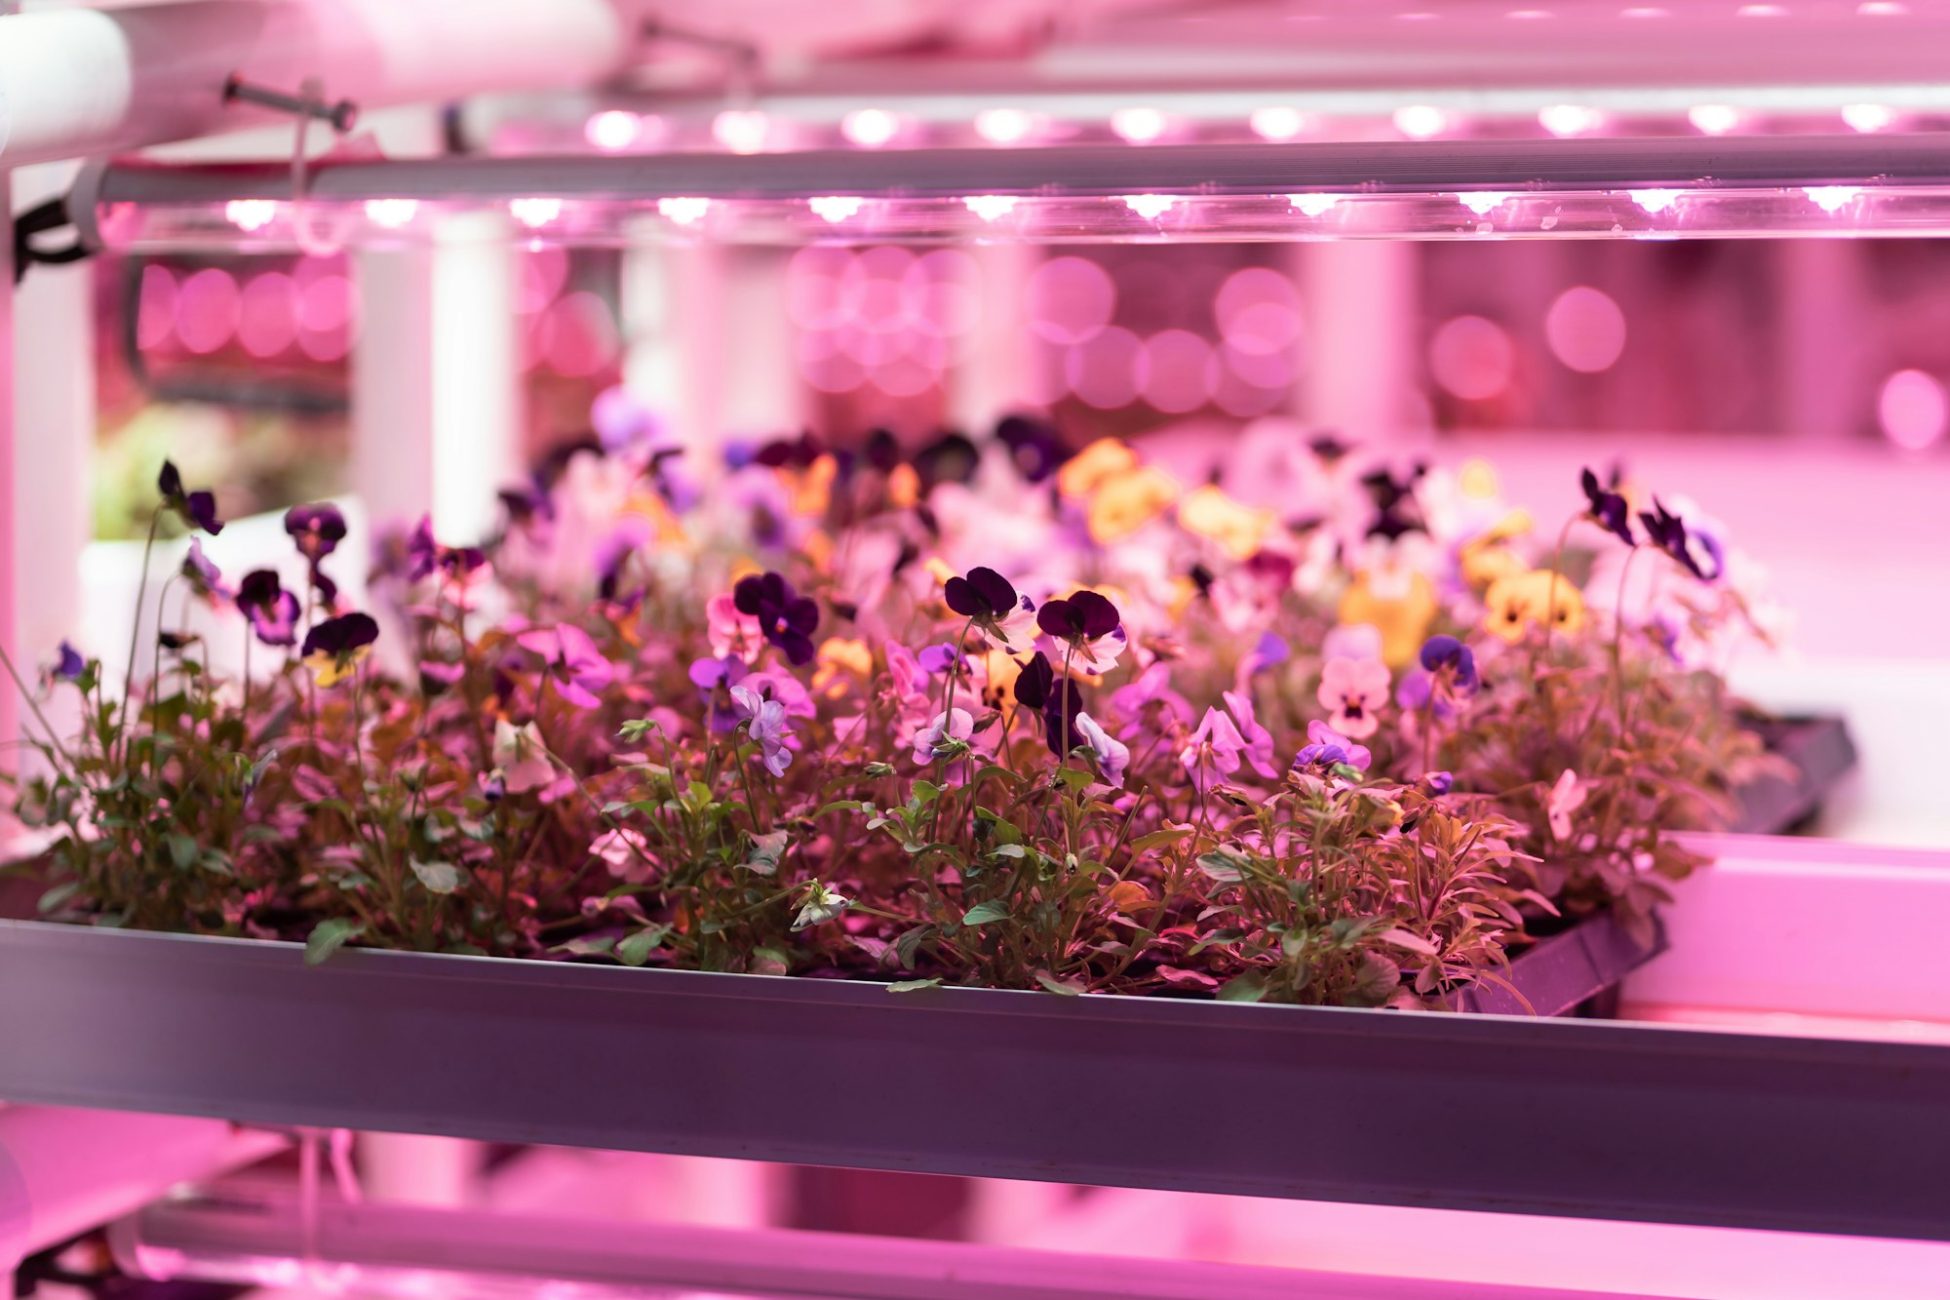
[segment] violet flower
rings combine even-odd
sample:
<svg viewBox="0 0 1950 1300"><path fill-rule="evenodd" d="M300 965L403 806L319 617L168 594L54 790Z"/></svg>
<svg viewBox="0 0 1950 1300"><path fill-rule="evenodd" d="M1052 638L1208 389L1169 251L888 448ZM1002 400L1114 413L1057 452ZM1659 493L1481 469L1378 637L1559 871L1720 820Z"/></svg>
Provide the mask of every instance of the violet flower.
<svg viewBox="0 0 1950 1300"><path fill-rule="evenodd" d="M944 600L951 610L970 619L997 647L1008 653L1021 653L1027 646L1032 635L1031 628L1036 625L1036 606L1026 595L1019 595L1009 581L993 569L977 566L966 575L948 578L944 586Z"/></svg>
<svg viewBox="0 0 1950 1300"><path fill-rule="evenodd" d="M1588 513L1591 519L1628 545L1636 544L1630 523L1628 503L1622 494L1602 486L1594 472L1588 466L1581 473L1581 485L1588 502Z"/></svg>
<svg viewBox="0 0 1950 1300"><path fill-rule="evenodd" d="M1438 796L1449 794L1454 785L1454 778L1451 772L1444 770L1436 770L1424 773L1422 780L1432 794Z"/></svg>
<svg viewBox="0 0 1950 1300"><path fill-rule="evenodd" d="M816 650L810 636L819 624L819 607L811 598L799 596L781 574L771 570L763 575L744 578L734 586L733 601L737 611L757 619L761 630L768 641L782 650L791 664L801 667L813 659Z"/></svg>
<svg viewBox="0 0 1950 1300"><path fill-rule="evenodd" d="M951 759L963 753L973 734L973 717L967 710L957 707L938 714L928 723L915 732L910 741L913 759L917 764L925 766L939 759Z"/></svg>
<svg viewBox="0 0 1950 1300"><path fill-rule="evenodd" d="M1107 732L1086 712L1079 712L1075 719L1076 738L1093 752L1100 774L1107 784L1121 788L1130 758L1130 749Z"/></svg>
<svg viewBox="0 0 1950 1300"><path fill-rule="evenodd" d="M86 670L86 660L68 640L64 639L59 644L56 662L52 670L52 676L56 679L79 683Z"/></svg>
<svg viewBox="0 0 1950 1300"><path fill-rule="evenodd" d="M172 462L165 460L158 477L158 488L164 507L176 514L188 527L214 536L220 533L225 525L217 518L214 494L208 490L185 491L179 471Z"/></svg>
<svg viewBox="0 0 1950 1300"><path fill-rule="evenodd" d="M484 553L477 547L449 547L437 543L433 537L430 516L423 515L407 541L408 576L411 581L420 581L439 569L447 580L462 580L485 562Z"/></svg>
<svg viewBox="0 0 1950 1300"><path fill-rule="evenodd" d="M1313 719L1308 726L1309 743L1300 750L1292 765L1297 768L1346 766L1362 772L1373 762L1370 749L1339 733L1322 721Z"/></svg>
<svg viewBox="0 0 1950 1300"><path fill-rule="evenodd" d="M1221 694L1244 745L1242 752L1250 765L1263 778L1269 780L1277 779L1278 771L1273 764L1273 738L1269 730L1257 722L1254 705L1249 693L1228 691Z"/></svg>
<svg viewBox="0 0 1950 1300"><path fill-rule="evenodd" d="M206 557L197 538L192 538L179 573L197 596L212 603L229 597L229 593L222 583L222 575L217 566Z"/></svg>
<svg viewBox="0 0 1950 1300"><path fill-rule="evenodd" d="M1075 591L1070 597L1046 601L1037 612L1037 626L1052 639L1069 647L1069 658L1086 672L1099 675L1114 667L1128 640L1118 611L1110 600L1088 589Z"/></svg>
<svg viewBox="0 0 1950 1300"><path fill-rule="evenodd" d="M751 739L760 745L762 764L774 778L783 777L793 758L789 743L793 738L788 728L785 705L776 699L767 699L745 685L731 687L733 706Z"/></svg>
<svg viewBox="0 0 1950 1300"><path fill-rule="evenodd" d="M574 624L564 623L551 628L531 630L516 637L517 646L542 656L545 674L563 700L579 708L592 710L601 706L600 692L613 683L615 668L602 654L588 634Z"/></svg>
<svg viewBox="0 0 1950 1300"><path fill-rule="evenodd" d="M308 563L315 568L320 561L334 552L338 543L347 536L347 527L344 517L338 508L328 503L316 503L296 506L288 510L284 518L284 528Z"/></svg>
<svg viewBox="0 0 1950 1300"><path fill-rule="evenodd" d="M964 670L968 661L959 648L946 642L925 647L916 654L916 661L922 670L932 675L941 675L953 669Z"/></svg>
<svg viewBox="0 0 1950 1300"><path fill-rule="evenodd" d="M258 569L247 574L240 584L235 600L236 607L244 614L257 638L266 645L288 647L295 643L301 604L295 594L282 589L279 576L273 569Z"/></svg>
<svg viewBox="0 0 1950 1300"><path fill-rule="evenodd" d="M1339 732L1355 739L1365 739L1379 728L1378 711L1388 703L1390 675L1385 665L1375 660L1332 658L1326 662L1316 697L1320 705L1330 711L1329 725Z"/></svg>
<svg viewBox="0 0 1950 1300"><path fill-rule="evenodd" d="M1109 702L1116 715L1128 724L1138 723L1149 706L1157 705L1166 717L1190 726L1194 716L1193 708L1185 697L1170 687L1170 666L1162 660L1157 660L1145 668L1135 679L1111 692Z"/></svg>
<svg viewBox="0 0 1950 1300"><path fill-rule="evenodd" d="M1049 701L1054 681L1054 670L1047 656L1039 650L1019 672L1014 687L1014 695L1018 704L1033 711L1041 711Z"/></svg>
<svg viewBox="0 0 1950 1300"><path fill-rule="evenodd" d="M301 657L311 670L316 684L322 687L333 686L353 672L357 664L368 655L379 631L376 621L367 614L354 612L315 624L308 633L301 648Z"/></svg>
<svg viewBox="0 0 1950 1300"><path fill-rule="evenodd" d="M1701 581L1710 580L1689 546L1686 525L1681 517L1672 513L1655 497L1653 512L1641 512L1639 517L1646 530L1651 544L1665 553Z"/></svg>
<svg viewBox="0 0 1950 1300"><path fill-rule="evenodd" d="M1478 681L1474 655L1469 647L1453 636L1437 635L1428 639L1421 648L1419 656L1421 666L1432 675L1449 669L1454 686L1465 691L1474 689Z"/></svg>
<svg viewBox="0 0 1950 1300"><path fill-rule="evenodd" d="M1204 795L1220 779L1231 775L1239 769L1246 744L1230 717L1217 709L1208 707L1199 726L1180 755L1180 763L1191 776L1195 787Z"/></svg>

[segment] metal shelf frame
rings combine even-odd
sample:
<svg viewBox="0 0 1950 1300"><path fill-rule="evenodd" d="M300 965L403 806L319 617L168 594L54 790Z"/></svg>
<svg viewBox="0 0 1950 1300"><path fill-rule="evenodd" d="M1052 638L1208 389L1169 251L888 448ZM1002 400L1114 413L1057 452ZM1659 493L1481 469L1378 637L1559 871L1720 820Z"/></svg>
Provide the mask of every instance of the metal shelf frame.
<svg viewBox="0 0 1950 1300"><path fill-rule="evenodd" d="M866 1168L1322 1200L1945 1240L1950 1226L1950 1045L1785 1038L1611 1022L1408 1013L959 989L892 995L879 985L355 950L308 969L297 945L0 921L0 1096L11 1100L219 1117L250 1124L324 1126Z"/></svg>

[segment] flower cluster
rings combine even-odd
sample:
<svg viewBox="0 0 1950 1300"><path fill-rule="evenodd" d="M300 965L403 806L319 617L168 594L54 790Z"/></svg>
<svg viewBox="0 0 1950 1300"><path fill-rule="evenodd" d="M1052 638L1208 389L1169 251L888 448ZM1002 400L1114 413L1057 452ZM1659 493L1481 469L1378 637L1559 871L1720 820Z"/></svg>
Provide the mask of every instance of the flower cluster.
<svg viewBox="0 0 1950 1300"><path fill-rule="evenodd" d="M1583 475L1587 511L1548 549L1482 483L1364 458L1341 442L1295 436L1254 468L1280 509L1223 480L1187 490L1121 442L1069 446L1047 423L1013 416L984 442L951 433L906 453L885 433L849 454L807 436L733 451L707 509L645 413L614 400L600 412L603 443L553 460L514 493L499 537L443 545L426 519L391 543L374 579L384 617L347 607L325 566L348 536L332 505L295 507L285 519L302 585L254 568L232 587L196 546L177 576L211 608L234 610L245 675L233 687L210 640L164 631L150 681L131 681L123 708L89 708L79 736L41 735L55 773L24 788L17 811L53 831L51 908L61 917L309 941L317 958L344 942L532 957L939 983L1425 1006L1496 966L1557 918L1609 907L1637 926L1695 860L1666 832L1713 822L1757 752L1704 660L1719 641L1757 626L1749 568L1697 508ZM214 500L164 466L158 511L217 532ZM100 697L102 666L65 643L45 682ZM1648 569L1661 581L1648 599L1631 582Z"/></svg>

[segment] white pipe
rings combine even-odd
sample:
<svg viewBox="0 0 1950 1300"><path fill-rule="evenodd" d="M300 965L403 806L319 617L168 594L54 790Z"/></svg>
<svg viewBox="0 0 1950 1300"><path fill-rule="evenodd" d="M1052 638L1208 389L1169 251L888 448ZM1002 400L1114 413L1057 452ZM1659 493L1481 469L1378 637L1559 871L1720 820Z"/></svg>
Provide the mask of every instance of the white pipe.
<svg viewBox="0 0 1950 1300"><path fill-rule="evenodd" d="M0 504L8 507L0 522L0 646L17 664L19 644L15 627L15 561L18 512L14 510L14 469L17 457L14 432L13 387L14 355L12 321L15 294L12 272L11 178L5 168L0 166ZM0 680L0 772L10 771L18 732L18 705L14 683ZM12 837L19 828L8 813L0 813L0 843ZM0 1252L0 1274L6 1273L6 1261Z"/></svg>
<svg viewBox="0 0 1950 1300"><path fill-rule="evenodd" d="M479 92L568 86L599 80L623 65L629 44L621 18L604 0L316 0L183 0L111 9L68 9L0 17L0 160L12 163L73 157L204 135L263 122L265 114L223 104L222 89L231 75L290 94L315 77L329 99L350 99L363 107L442 100Z"/></svg>
<svg viewBox="0 0 1950 1300"><path fill-rule="evenodd" d="M0 1107L0 1276L8 1273L27 1256L127 1214L185 1181L211 1178L266 1156L284 1144L275 1134L239 1130L224 1121L40 1106Z"/></svg>

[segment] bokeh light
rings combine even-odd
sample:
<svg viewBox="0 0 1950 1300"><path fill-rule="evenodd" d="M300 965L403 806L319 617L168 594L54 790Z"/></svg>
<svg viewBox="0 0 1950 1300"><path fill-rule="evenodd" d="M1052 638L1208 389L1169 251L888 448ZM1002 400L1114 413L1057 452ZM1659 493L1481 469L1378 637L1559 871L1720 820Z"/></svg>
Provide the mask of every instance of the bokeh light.
<svg viewBox="0 0 1950 1300"><path fill-rule="evenodd" d="M1155 409L1168 414L1182 414L1202 407L1211 400L1221 377L1221 365L1211 344L1196 334L1184 329L1167 329L1156 334L1144 342L1143 361L1136 373L1144 400Z"/></svg>
<svg viewBox="0 0 1950 1300"><path fill-rule="evenodd" d="M1064 376L1069 388L1087 405L1106 410L1124 407L1136 399L1149 377L1145 346L1130 330L1113 326L1101 330L1084 342L1070 348L1065 357Z"/></svg>
<svg viewBox="0 0 1950 1300"><path fill-rule="evenodd" d="M1481 401L1497 396L1509 386L1513 373L1515 356L1511 338L1501 326L1481 316L1465 315L1446 320L1435 332L1429 344L1429 370L1438 385L1454 396L1467 401Z"/></svg>
<svg viewBox="0 0 1950 1300"><path fill-rule="evenodd" d="M1259 356L1281 352L1292 347L1301 335L1301 320L1297 295L1291 279L1267 267L1250 267L1234 272L1225 280L1214 299L1214 316L1227 347L1246 355Z"/></svg>
<svg viewBox="0 0 1950 1300"><path fill-rule="evenodd" d="M1922 451L1941 441L1950 422L1950 398L1937 378L1918 370L1908 369L1891 374L1882 384L1877 403L1878 419L1885 437L1900 448L1911 451Z"/></svg>
<svg viewBox="0 0 1950 1300"><path fill-rule="evenodd" d="M1545 330L1548 345L1558 360L1567 367L1581 373L1595 374L1608 369L1617 362L1625 347L1627 328L1623 312L1609 295L1593 287L1580 285L1566 290L1553 301L1546 315Z"/></svg>
<svg viewBox="0 0 1950 1300"><path fill-rule="evenodd" d="M238 340L246 352L260 359L273 357L291 348L298 337L298 290L291 276L273 271L253 277L242 291L237 332Z"/></svg>
<svg viewBox="0 0 1950 1300"><path fill-rule="evenodd" d="M188 275L178 287L174 306L176 336L185 349L196 354L213 353L228 344L236 332L241 310L241 297L237 283L228 272L217 268L206 268Z"/></svg>
<svg viewBox="0 0 1950 1300"><path fill-rule="evenodd" d="M1029 328L1040 338L1062 345L1075 345L1092 337L1108 325L1116 306L1116 288L1110 276L1096 262L1076 256L1063 256L1047 260L1031 274L1025 292Z"/></svg>

